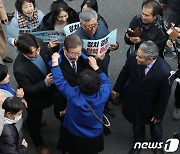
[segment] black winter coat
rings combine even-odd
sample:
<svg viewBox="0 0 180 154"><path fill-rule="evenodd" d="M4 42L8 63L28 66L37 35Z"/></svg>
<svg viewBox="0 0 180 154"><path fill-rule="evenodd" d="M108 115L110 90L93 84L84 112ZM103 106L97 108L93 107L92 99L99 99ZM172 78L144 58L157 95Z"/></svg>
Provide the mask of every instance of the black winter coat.
<svg viewBox="0 0 180 154"><path fill-rule="evenodd" d="M150 40L152 41L158 46L159 50L159 56L163 58L163 54L164 48L166 44L166 42L168 38L168 36L164 33L162 28L160 27L163 26L159 24L162 24L156 21L155 21L147 26L143 24L140 16L135 16L132 20L129 26L132 30L134 30L138 27L139 27L141 31L141 35L140 36L141 42L136 44L135 45L135 49L137 50L139 46L142 42ZM126 34L124 38L126 44L131 45L135 44L134 43L130 41L130 39L126 37ZM145 28L146 27L148 28Z"/></svg>
<svg viewBox="0 0 180 154"><path fill-rule="evenodd" d="M14 124L5 124L3 130L3 131L0 137L0 153L3 154L26 154L26 149L25 147L21 145L21 146L18 145L19 141L19 135L17 130Z"/></svg>
<svg viewBox="0 0 180 154"><path fill-rule="evenodd" d="M51 106L52 105L51 98L51 87L46 86L45 81L46 75L45 75L39 70L35 64L34 64L23 55L20 53L19 53L14 63L13 70L14 75L19 87L24 89L25 98L28 104L28 108L39 109L43 109ZM40 54L45 63L47 67L47 74L50 73L50 68L48 64L49 59L48 56L48 50L49 50L39 38L38 41L41 47Z"/></svg>

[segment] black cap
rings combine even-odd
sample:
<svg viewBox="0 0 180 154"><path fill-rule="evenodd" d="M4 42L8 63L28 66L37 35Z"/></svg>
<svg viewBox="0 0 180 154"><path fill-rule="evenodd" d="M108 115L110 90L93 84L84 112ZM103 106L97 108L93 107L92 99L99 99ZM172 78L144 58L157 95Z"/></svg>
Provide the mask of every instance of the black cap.
<svg viewBox="0 0 180 154"><path fill-rule="evenodd" d="M6 66L2 64L0 64L0 82L3 81L6 77L8 73L7 66Z"/></svg>

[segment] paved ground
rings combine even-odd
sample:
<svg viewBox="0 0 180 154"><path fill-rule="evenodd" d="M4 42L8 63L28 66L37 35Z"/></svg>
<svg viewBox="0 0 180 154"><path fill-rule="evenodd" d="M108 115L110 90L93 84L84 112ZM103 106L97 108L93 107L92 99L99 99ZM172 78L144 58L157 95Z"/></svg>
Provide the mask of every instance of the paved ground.
<svg viewBox="0 0 180 154"><path fill-rule="evenodd" d="M132 18L136 14L140 13L140 7L142 0L98 0L99 6L99 12L106 20L109 26L109 29L112 30L117 28L118 32L117 41L119 42L120 46L119 50L111 53L111 61L109 70L110 77L113 85L126 59L126 52L128 47L124 44L123 38L124 32ZM112 130L112 135L105 137L105 150L100 154L126 154L132 146L132 130L131 126L124 118L121 113L121 105L117 106L113 106L117 114L116 118L111 118ZM45 110L43 118L47 121L47 126L42 128L42 132L45 141L48 146L51 150L53 154L59 154L60 152L55 148L56 146L57 139L59 127L59 122L55 118L52 112L52 108ZM172 112L174 105L173 103L174 101L173 95L174 91L174 87L173 85L172 95L170 99L166 113L164 119L164 141L172 137L172 133L176 130L178 130L180 125L179 121L172 120ZM49 7L53 0L37 0L37 8L41 10L45 13L49 12ZM23 137L27 139L28 143L29 143L28 154L37 154L37 151L35 150L26 128L23 128ZM14 10L14 0L4 0L4 3L7 9L7 12L10 12ZM82 0L75 0L71 2L68 1L68 4L78 11L80 10L80 5L82 2ZM8 64L9 71L11 75L11 82L16 89L16 83L12 74L12 64ZM16 50L9 46L9 56L15 59L16 54ZM176 59L168 60L172 68L176 69ZM147 150L146 151L142 151L142 153L147 154L153 153ZM147 139L149 139L149 131L147 128ZM180 153L179 149L176 153Z"/></svg>

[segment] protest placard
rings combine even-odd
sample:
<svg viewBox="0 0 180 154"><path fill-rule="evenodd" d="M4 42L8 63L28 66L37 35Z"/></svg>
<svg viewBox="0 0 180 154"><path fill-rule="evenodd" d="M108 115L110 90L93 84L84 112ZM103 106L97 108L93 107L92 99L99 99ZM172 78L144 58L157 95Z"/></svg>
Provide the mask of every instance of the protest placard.
<svg viewBox="0 0 180 154"><path fill-rule="evenodd" d="M87 52L88 56L89 55L97 56L101 54L99 53L105 52L107 51L110 45L111 44L115 44L116 42L117 33L117 29L116 29L111 32L105 37L101 39L97 40L88 40L82 39L83 43L83 47Z"/></svg>
<svg viewBox="0 0 180 154"><path fill-rule="evenodd" d="M64 32L66 35L67 36L73 34L71 33L75 33L75 32L80 26L80 22L76 22L76 23L69 24L64 27Z"/></svg>

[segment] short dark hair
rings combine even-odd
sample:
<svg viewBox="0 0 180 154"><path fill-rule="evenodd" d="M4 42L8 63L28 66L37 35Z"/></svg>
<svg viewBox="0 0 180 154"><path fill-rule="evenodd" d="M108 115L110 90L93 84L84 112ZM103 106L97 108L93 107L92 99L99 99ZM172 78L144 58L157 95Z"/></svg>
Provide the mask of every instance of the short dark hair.
<svg viewBox="0 0 180 154"><path fill-rule="evenodd" d="M87 95L92 95L98 92L100 88L101 84L101 79L98 74L94 71L89 69L85 69L85 70L78 74L78 85L80 89L81 92Z"/></svg>
<svg viewBox="0 0 180 154"><path fill-rule="evenodd" d="M18 37L16 44L17 48L18 49L20 53L27 54L31 54L32 52L31 47L39 48L39 45L37 40L36 37L30 34L26 33L22 34Z"/></svg>
<svg viewBox="0 0 180 154"><path fill-rule="evenodd" d="M98 12L98 5L96 0L84 0L82 4L81 5L81 10L82 12L82 8L85 6L83 5L87 5L87 7L91 8L97 12Z"/></svg>
<svg viewBox="0 0 180 154"><path fill-rule="evenodd" d="M146 8L152 8L153 12L152 10L152 15L154 16L162 14L161 13L161 9L160 5L157 1L153 0L146 0L144 1L143 1L142 5L142 9L143 7Z"/></svg>
<svg viewBox="0 0 180 154"><path fill-rule="evenodd" d="M7 66L6 66L2 64L0 64L0 82L4 80L6 77L8 73L8 71Z"/></svg>
<svg viewBox="0 0 180 154"><path fill-rule="evenodd" d="M74 34L70 34L72 35L67 36L64 41L64 47L66 48L67 52L68 52L70 48L75 48L79 46L82 46L82 41L80 37Z"/></svg>
<svg viewBox="0 0 180 154"><path fill-rule="evenodd" d="M17 11L21 13L22 13L22 5L23 5L25 1L31 3L33 3L34 9L36 7L35 2L35 0L16 0L15 5Z"/></svg>
<svg viewBox="0 0 180 154"><path fill-rule="evenodd" d="M14 115L15 114L24 109L22 108L24 107L22 101L18 98L14 96L11 97L9 97L5 99L3 104L2 107L5 111L6 113L9 112Z"/></svg>

